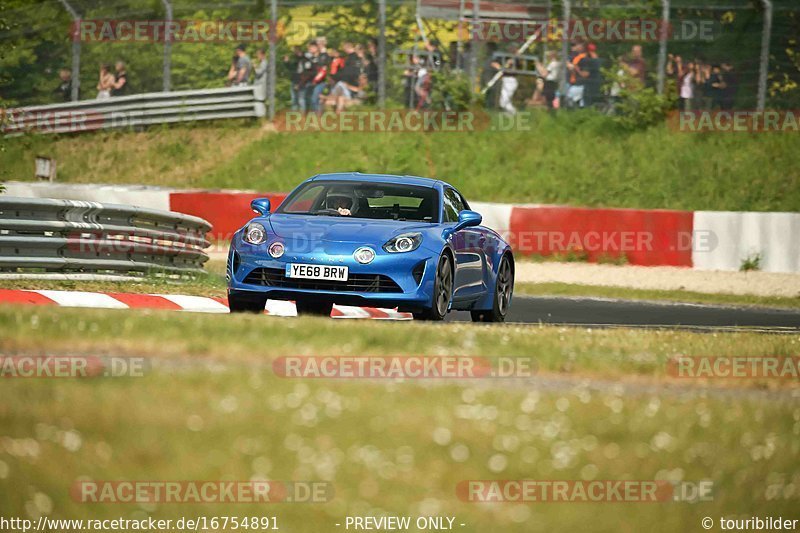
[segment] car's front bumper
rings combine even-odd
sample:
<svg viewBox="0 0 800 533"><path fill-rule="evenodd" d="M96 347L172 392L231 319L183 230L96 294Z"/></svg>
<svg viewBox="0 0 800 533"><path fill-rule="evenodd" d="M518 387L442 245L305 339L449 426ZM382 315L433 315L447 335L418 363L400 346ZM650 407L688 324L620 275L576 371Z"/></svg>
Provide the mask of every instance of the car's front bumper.
<svg viewBox="0 0 800 533"><path fill-rule="evenodd" d="M311 250L298 251L287 249L284 255L276 260L268 254L269 241L262 245L253 245L242 241L238 234L233 240L228 258L228 291L244 297L249 296L280 300L304 300L371 307L398 308L402 310L419 310L430 306L438 255L422 247L412 252L391 254L375 246L369 246L377 253L372 263L364 265L357 262L352 254L364 244L330 242L318 244ZM300 281L284 277L287 263L296 263L347 267L350 280L368 280L381 275L381 281L371 284L365 282L320 282Z"/></svg>

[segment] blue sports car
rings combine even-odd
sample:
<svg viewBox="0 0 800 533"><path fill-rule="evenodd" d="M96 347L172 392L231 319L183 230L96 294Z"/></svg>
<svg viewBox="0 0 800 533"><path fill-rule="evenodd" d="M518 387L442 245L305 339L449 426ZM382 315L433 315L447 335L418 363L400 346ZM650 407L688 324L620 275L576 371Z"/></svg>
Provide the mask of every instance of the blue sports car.
<svg viewBox="0 0 800 533"><path fill-rule="evenodd" d="M333 304L391 308L413 313L416 319L442 320L450 310L470 311L474 322L503 322L507 316L513 293L515 264L510 246L496 232L481 225L482 215L469 209L469 204L455 188L443 181L418 177L348 173L315 175L299 185L272 214L269 199L254 199L250 206L258 215L236 233L232 239L227 265L228 299L231 312L259 312L264 310L267 299L294 300L299 314L330 315Z"/></svg>

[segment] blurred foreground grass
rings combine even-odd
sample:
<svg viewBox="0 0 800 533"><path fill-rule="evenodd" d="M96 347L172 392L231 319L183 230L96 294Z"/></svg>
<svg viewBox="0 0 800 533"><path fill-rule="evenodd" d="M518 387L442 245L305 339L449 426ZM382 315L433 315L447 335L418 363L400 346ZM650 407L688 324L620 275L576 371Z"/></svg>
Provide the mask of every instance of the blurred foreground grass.
<svg viewBox="0 0 800 533"><path fill-rule="evenodd" d="M578 385L551 392L482 384L370 383L276 379L268 370L238 366L202 366L156 370L142 378L72 381L8 380L0 397L0 515L35 517L44 511L52 517L77 518L235 516L278 516L283 531L335 531L346 515L454 515L460 531L694 531L703 516L770 515L797 518L797 487L800 480L800 403L798 399L735 395L721 397L660 391L625 394L622 388L596 390ZM335 497L328 503L226 504L85 504L72 501L68 490L77 479L108 480L299 480L332 482ZM473 504L457 499L455 485L469 479L632 480L713 481L713 502Z"/></svg>
<svg viewBox="0 0 800 533"><path fill-rule="evenodd" d="M509 324L496 326L467 323L433 324L368 320L335 320L327 318L285 318L263 315L204 314L149 310L114 310L55 308L43 306L0 306L0 350L4 353L90 353L100 355L131 355L161 358L210 358L228 362L259 363L284 355L422 355L521 356L534 357L540 371L608 378L666 378L666 362L677 355L720 356L797 355L800 351L800 334L720 333L697 333L673 330L601 329Z"/></svg>
<svg viewBox="0 0 800 533"><path fill-rule="evenodd" d="M282 531L338 531L345 515L454 515L460 531L697 531L702 517L769 516L797 517L800 480L800 401L797 383L762 391L759 384L676 383L665 376L665 360L674 355L796 355L800 350L799 335L709 334L668 331L608 330L527 326L477 327L471 324L420 324L155 312L2 306L0 310L0 353L55 353L145 356L155 362L143 377L80 379L4 379L0 392L0 516L80 518L234 516L278 516ZM292 354L367 355L398 354L508 355L536 357L543 381L490 380L448 381L299 380L275 377L269 364L275 356ZM77 479L110 480L319 480L333 483L335 497L328 503L238 505L142 504L80 504L71 499L69 489ZM714 481L713 502L470 504L456 498L456 484L468 479L631 480Z"/></svg>

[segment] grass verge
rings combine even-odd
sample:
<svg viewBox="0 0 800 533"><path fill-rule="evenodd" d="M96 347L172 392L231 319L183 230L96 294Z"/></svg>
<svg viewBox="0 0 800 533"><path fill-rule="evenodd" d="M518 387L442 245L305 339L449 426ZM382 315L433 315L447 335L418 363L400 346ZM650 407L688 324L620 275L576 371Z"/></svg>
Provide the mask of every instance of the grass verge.
<svg viewBox="0 0 800 533"><path fill-rule="evenodd" d="M797 354L800 338L785 336L565 329L404 324L151 312L80 310L0 306L0 351L50 351L141 355L164 361L178 356L178 364L156 365L141 378L55 379L7 379L0 390L0 492L0 515L47 514L61 518L277 516L282 530L335 531L346 515L445 515L455 517L456 529L467 532L581 530L591 523L593 531L670 531L696 529L703 516L796 516L796 493L791 490L800 475L796 459L800 406L791 392L707 395L700 386L689 393L642 388L633 393L614 385L596 390L578 380L560 389L537 389L494 382L307 380L275 378L268 366L272 357L283 354L533 354L546 370L575 375L660 377L671 354ZM238 480L261 479L323 481L333 484L334 498L325 504L80 504L70 498L70 489L77 480ZM470 504L456 498L456 484L467 479L632 480L712 481L713 497L703 502Z"/></svg>
<svg viewBox="0 0 800 533"><path fill-rule="evenodd" d="M534 114L528 131L447 133L294 133L264 134L259 125L243 123L153 128L145 132L120 132L60 136L30 136L8 140L6 151L0 154L1 179L28 179L37 153L57 158L60 181L90 183L132 183L181 187L244 188L275 192L288 191L310 175L323 172L358 171L433 176L448 180L461 189L468 199L485 201L558 203L588 206L722 210L795 211L800 203L800 180L792 179L800 163L800 138L794 135L688 134L673 132L663 125L632 133L618 132L608 118L589 113Z"/></svg>
<svg viewBox="0 0 800 533"><path fill-rule="evenodd" d="M797 355L800 350L800 336L748 333L708 334L669 330L596 329L514 325L478 326L468 323L429 324L334 320L323 318L282 318L263 315L211 315L162 311L51 308L44 306L2 306L0 310L0 330L7 332L0 340L0 350L6 353L84 353L141 355L156 357L208 357L222 361L261 362L280 355L445 355L522 356L534 358L539 371L567 375L606 378L637 377L651 379L667 378L667 360L678 355L719 356Z"/></svg>

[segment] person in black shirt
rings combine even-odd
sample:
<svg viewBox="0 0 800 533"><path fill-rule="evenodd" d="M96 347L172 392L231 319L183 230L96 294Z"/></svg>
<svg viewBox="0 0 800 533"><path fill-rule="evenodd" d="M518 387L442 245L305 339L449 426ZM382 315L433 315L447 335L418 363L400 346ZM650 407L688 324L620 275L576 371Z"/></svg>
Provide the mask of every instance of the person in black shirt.
<svg viewBox="0 0 800 533"><path fill-rule="evenodd" d="M59 72L60 83L54 92L57 94L58 99L64 102L68 102L71 101L72 84L71 71L63 67Z"/></svg>
<svg viewBox="0 0 800 533"><path fill-rule="evenodd" d="M730 63L725 62L721 64L723 78L725 86L722 92L722 96L721 101L722 105L722 109L728 110L732 110L734 106L739 84L739 79L737 74Z"/></svg>
<svg viewBox="0 0 800 533"><path fill-rule="evenodd" d="M299 109L300 96L299 93L299 84L301 67L300 63L303 58L303 54L302 49L298 46L294 46L292 56L286 55L283 58L283 63L290 74L291 108L294 112Z"/></svg>
<svg viewBox="0 0 800 533"><path fill-rule="evenodd" d="M310 49L312 64L313 77L308 84L307 92L310 103L311 110L317 113L322 113L321 97L326 87L326 79L329 68L330 58L327 52L326 40L323 37L314 42Z"/></svg>
<svg viewBox="0 0 800 533"><path fill-rule="evenodd" d="M597 49L594 43L587 44L587 55L583 60L579 62L578 67L580 76L583 77L584 93L584 107L590 107L599 100L602 81L600 69L600 60L596 51Z"/></svg>
<svg viewBox="0 0 800 533"><path fill-rule="evenodd" d="M377 87L378 77L378 67L377 60L378 62L377 40L373 38L370 38L367 44L367 60L366 75L370 86Z"/></svg>
<svg viewBox="0 0 800 533"><path fill-rule="evenodd" d="M712 67L710 76L706 83L708 89L706 93L711 97L711 109L722 109L724 93L726 88L725 80L719 65L715 63Z"/></svg>
<svg viewBox="0 0 800 533"><path fill-rule="evenodd" d="M130 87L125 64L121 61L117 61L115 65L115 81L111 90L111 96L115 97L130 94Z"/></svg>

